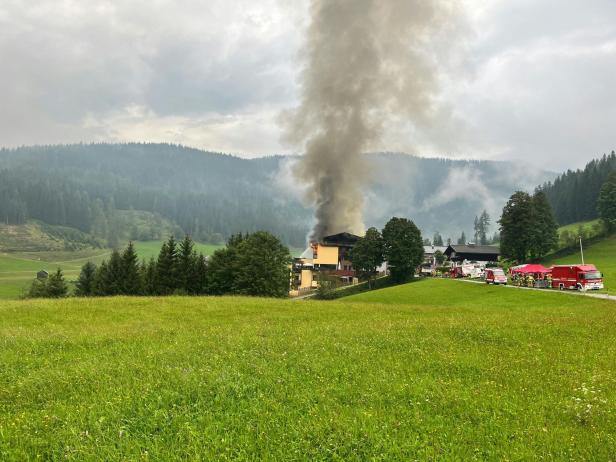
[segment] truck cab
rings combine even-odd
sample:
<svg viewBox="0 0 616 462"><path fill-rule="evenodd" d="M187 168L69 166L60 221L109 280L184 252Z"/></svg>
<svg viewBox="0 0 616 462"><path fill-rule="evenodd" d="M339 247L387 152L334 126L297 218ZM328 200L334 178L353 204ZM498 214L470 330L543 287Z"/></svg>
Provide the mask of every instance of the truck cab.
<svg viewBox="0 0 616 462"><path fill-rule="evenodd" d="M604 288L603 280L603 276L594 265L559 265L552 268L552 287L562 290L569 289L582 291L591 290L599 290Z"/></svg>

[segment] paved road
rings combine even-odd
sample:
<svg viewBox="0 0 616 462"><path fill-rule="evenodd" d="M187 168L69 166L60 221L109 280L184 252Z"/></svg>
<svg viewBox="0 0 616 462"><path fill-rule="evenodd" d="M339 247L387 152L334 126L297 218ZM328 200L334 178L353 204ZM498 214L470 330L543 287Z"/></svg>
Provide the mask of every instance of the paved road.
<svg viewBox="0 0 616 462"><path fill-rule="evenodd" d="M568 290L564 291L553 290L553 292L568 295L574 295L583 296L601 299L606 300L616 301L616 296L603 293L581 292ZM546 291L546 289L531 288L525 287L520 287L508 284L502 287L514 289L525 290ZM484 281L461 279L456 279L461 282L480 284L485 284Z"/></svg>

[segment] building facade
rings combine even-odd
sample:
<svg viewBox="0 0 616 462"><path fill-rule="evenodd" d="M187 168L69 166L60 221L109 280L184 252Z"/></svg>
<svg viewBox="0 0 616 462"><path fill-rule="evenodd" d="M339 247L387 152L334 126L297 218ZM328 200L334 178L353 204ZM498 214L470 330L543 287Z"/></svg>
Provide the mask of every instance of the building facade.
<svg viewBox="0 0 616 462"><path fill-rule="evenodd" d="M324 237L321 241L313 243L304 251L300 257L295 259L293 266L292 290L301 291L316 289L321 275L336 279L342 285L354 284L358 282L350 257L352 249L360 237L345 232Z"/></svg>

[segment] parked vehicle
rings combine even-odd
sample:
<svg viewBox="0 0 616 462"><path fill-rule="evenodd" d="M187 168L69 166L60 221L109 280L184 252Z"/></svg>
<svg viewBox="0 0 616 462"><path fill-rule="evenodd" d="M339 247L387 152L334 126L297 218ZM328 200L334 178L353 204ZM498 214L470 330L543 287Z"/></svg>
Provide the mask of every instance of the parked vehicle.
<svg viewBox="0 0 616 462"><path fill-rule="evenodd" d="M566 289L570 289L583 291L588 290L598 290L604 288L603 280L603 276L594 265L583 265L560 265L552 267L552 287L562 290Z"/></svg>
<svg viewBox="0 0 616 462"><path fill-rule="evenodd" d="M504 272L501 268L485 268L485 282L488 284L493 284L497 285L501 284L506 285L508 281L506 276Z"/></svg>
<svg viewBox="0 0 616 462"><path fill-rule="evenodd" d="M470 264L464 264L457 266L452 267L450 270L450 277L455 278L466 278L477 279L483 277L484 273L484 269L480 265L476 264L468 263Z"/></svg>

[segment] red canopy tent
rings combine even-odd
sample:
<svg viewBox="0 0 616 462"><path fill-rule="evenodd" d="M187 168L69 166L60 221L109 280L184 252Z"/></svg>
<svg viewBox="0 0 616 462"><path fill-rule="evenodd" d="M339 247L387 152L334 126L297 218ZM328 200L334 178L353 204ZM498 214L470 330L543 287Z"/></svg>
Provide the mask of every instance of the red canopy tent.
<svg viewBox="0 0 616 462"><path fill-rule="evenodd" d="M527 265L522 265L510 268L511 275L519 274L523 275L532 274L539 275L543 275L551 273L551 269L547 268L540 264L525 264Z"/></svg>

